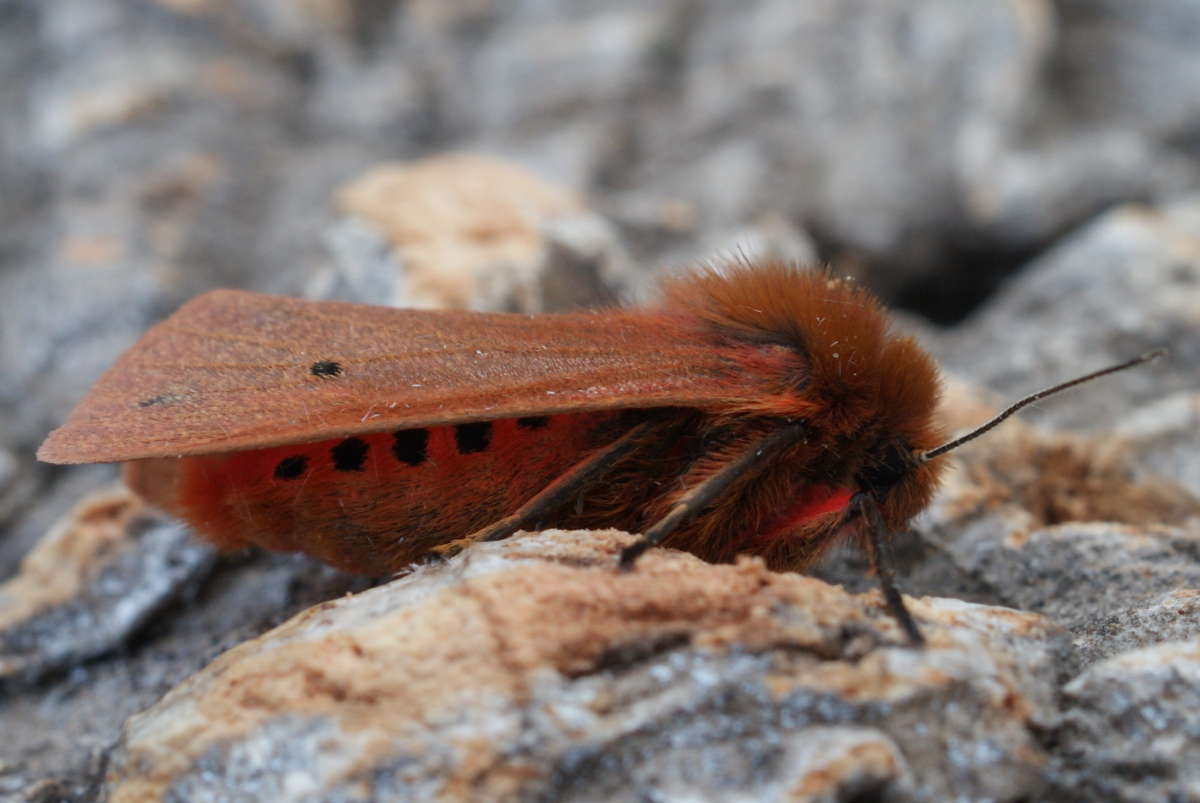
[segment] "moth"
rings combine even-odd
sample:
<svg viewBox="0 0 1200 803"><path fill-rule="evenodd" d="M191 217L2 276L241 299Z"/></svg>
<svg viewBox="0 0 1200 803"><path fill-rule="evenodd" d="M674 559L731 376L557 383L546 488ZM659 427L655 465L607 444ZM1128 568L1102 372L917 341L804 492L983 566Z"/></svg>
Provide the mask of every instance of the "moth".
<svg viewBox="0 0 1200 803"><path fill-rule="evenodd" d="M698 271L667 281L660 302L650 307L538 315L409 310L220 290L203 294L151 329L117 361L38 451L40 459L55 463L125 462L126 482L149 501L183 518L217 547L301 551L347 572L380 575L398 571L426 554L455 552L471 542L501 539L520 529L614 527L644 535L620 556L626 569L649 547L662 543L716 562L755 553L777 570L804 570L839 540L858 542L872 559L888 606L914 643L922 638L894 585L888 540L930 502L948 451L1047 393L1148 359L1151 354L1026 398L972 434L948 443L935 418L939 389L938 367L911 337L893 334L881 304L859 284L772 261Z"/></svg>

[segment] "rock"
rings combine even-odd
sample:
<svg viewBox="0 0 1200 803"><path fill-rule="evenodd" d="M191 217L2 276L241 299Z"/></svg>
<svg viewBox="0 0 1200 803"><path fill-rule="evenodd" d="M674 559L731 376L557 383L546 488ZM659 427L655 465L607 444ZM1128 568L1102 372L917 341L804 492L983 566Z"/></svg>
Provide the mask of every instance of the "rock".
<svg viewBox="0 0 1200 803"><path fill-rule="evenodd" d="M214 562L212 550L196 541L182 524L155 519L132 493L122 488L87 498L25 557L16 575L0 585L0 681L29 682L55 670L116 649L185 588L208 573Z"/></svg>
<svg viewBox="0 0 1200 803"><path fill-rule="evenodd" d="M140 627L88 662L77 656L33 685L11 681L0 684L0 722L4 722L3 758L0 767L0 799L93 802L119 723L156 702L167 691L224 650L261 633L314 603L370 586L369 581L349 577L294 555L258 555L223 558L205 584L184 583L173 603L161 607ZM42 628L34 645L27 638L23 655L28 660L41 644L58 651L95 641L99 636L74 629L60 635ZM135 571L108 571L110 595L128 594L135 604L147 594L129 585L142 579ZM112 633L113 610L99 605L94 623L99 634ZM59 610L66 623L83 622L87 612L76 609L73 616ZM150 550L143 562L151 566L156 555L155 544L142 544ZM126 555L115 562L119 568L133 562L136 555ZM95 599L100 596L85 588L82 596Z"/></svg>
<svg viewBox="0 0 1200 803"><path fill-rule="evenodd" d="M1055 787L1069 799L1118 801L1189 800L1200 798L1200 639L1194 638L1131 651L1095 665L1064 687L1066 710L1056 737L1061 745L1055 773Z"/></svg>
<svg viewBox="0 0 1200 803"><path fill-rule="evenodd" d="M586 212L547 220L543 227L547 250L539 269L535 306L540 311L553 311L586 307L611 306L649 292L652 284L647 273L634 265L611 224L597 214Z"/></svg>
<svg viewBox="0 0 1200 803"><path fill-rule="evenodd" d="M1156 196L1165 197L1187 191L1195 184L1197 164L1138 133L1121 128L1065 128L1047 141L1014 144L975 153L964 178L963 199L968 224L977 237L987 239L993 248L1010 249L1008 259L1021 264L1027 256L1041 250L1038 246L1070 235L1071 226L1088 220L1106 208L1133 199ZM949 276L950 280L961 285L969 276ZM979 251L980 244L965 249Z"/></svg>
<svg viewBox="0 0 1200 803"><path fill-rule="evenodd" d="M345 216L328 226L324 233L323 242L332 259L331 264L316 272L306 283L303 295L315 299L348 301L357 303L404 302L403 267L382 231L364 220L351 216Z"/></svg>
<svg viewBox="0 0 1200 803"><path fill-rule="evenodd" d="M1109 522L1148 528L1158 524L1182 525L1200 513L1200 499L1169 479L1148 474L1138 466L1131 444L1115 437L1051 432L1011 419L982 438L953 453L957 461L956 470L949 472L933 510L936 518L939 514L959 524L973 517L1001 519L1006 527L1005 543L1013 548L1022 546L1027 535L1036 530L1074 522Z"/></svg>
<svg viewBox="0 0 1200 803"><path fill-rule="evenodd" d="M38 273L16 271L0 273L0 359L6 367L6 381L0 384L0 411L4 411L3 445L29 452L50 428L62 421L76 402L107 365L153 321L155 298L152 279L127 266L85 267L63 263L43 265Z"/></svg>
<svg viewBox="0 0 1200 803"><path fill-rule="evenodd" d="M18 511L30 504L34 497L37 487L34 473L11 452L0 449L0 527L12 520Z"/></svg>
<svg viewBox="0 0 1200 803"><path fill-rule="evenodd" d="M584 211L580 201L567 191L551 185L510 164L472 154L456 154L405 164L379 165L343 187L336 197L342 211L377 228L391 245L397 272L390 295L376 296L371 301L411 307L538 311L611 298L614 290L627 281L631 271L608 223ZM388 264L371 258L368 263L388 269Z"/></svg>
<svg viewBox="0 0 1200 803"><path fill-rule="evenodd" d="M874 277L884 285L897 280L904 266L918 265L947 243L936 232L955 228L957 185L978 149L994 149L1011 138L1050 38L1050 17L1044 4L991 3L984 13L949 2L871 2L867 10L838 4L798 11L793 3L768 0L747 9L709 3L690 35L683 99L676 123L660 126L653 147L678 150L681 137L705 143L707 155L720 154L731 143L716 132L738 119L755 133L738 138L752 147L758 168L720 177L689 164L678 177L683 187L673 192L687 198L712 196L701 184L721 189L747 175L761 185L747 199L813 222L820 234L863 254L889 254L893 268ZM921 41L920 59L896 57ZM655 154L662 163L672 163L669 154ZM726 91L735 80L741 91Z"/></svg>
<svg viewBox="0 0 1200 803"><path fill-rule="evenodd" d="M1044 614L1071 630L1078 648L1069 667L1081 667L1126 648L1198 631L1193 617L1169 601L1200 587L1200 500L1177 484L1139 469L1130 445L1108 437L1046 432L1015 420L957 451L954 466L926 516L923 536L961 572L985 586L992 602Z"/></svg>
<svg viewBox="0 0 1200 803"><path fill-rule="evenodd" d="M1046 757L1034 733L1053 720L1053 682L1063 634L1037 616L947 600L910 602L931 643L925 650L910 649L874 594L853 596L811 578L767 572L756 559L717 567L680 552L652 551L633 573L614 572L615 557L631 537L618 532L548 532L478 546L448 564L426 567L378 589L319 605L264 636L231 650L128 723L110 762L106 793L112 802L164 796L292 799L627 800L713 794L757 799L828 800L855 794L937 801L950 795L1012 801L1037 794Z"/></svg>
<svg viewBox="0 0 1200 803"><path fill-rule="evenodd" d="M1200 430L1200 392L1181 391L1167 394L1158 400L1147 402L1118 421L1113 434L1129 443L1135 451L1140 465L1160 476L1169 477L1195 494L1200 496L1200 452L1197 434Z"/></svg>
<svg viewBox="0 0 1200 803"><path fill-rule="evenodd" d="M1141 648L1169 642L1200 638L1200 590L1193 588L1176 588L1135 606L1126 607L1111 615L1098 617L1088 623L1088 629L1075 638L1076 654L1080 665L1087 666L1105 659Z"/></svg>
<svg viewBox="0 0 1200 803"><path fill-rule="evenodd" d="M39 464L30 454L17 470L24 476L19 482L31 484L33 496L30 504L13 512L13 516L5 525L4 535L0 540L0 578L7 579L15 574L26 555L77 506L81 499L111 488L119 480L119 473L113 465L80 466L78 470L58 471ZM47 475L53 477L53 482L46 482Z"/></svg>
<svg viewBox="0 0 1200 803"><path fill-rule="evenodd" d="M1126 206L1099 218L1028 266L1021 280L1002 293L937 349L948 368L967 374L1009 399L1163 346L1170 352L1165 360L1105 378L1064 398L1042 404L1022 415L1026 419L1059 426L1110 429L1121 415L1141 404L1157 402L1176 392L1195 390L1194 376L1200 365L1200 197L1156 208Z"/></svg>
<svg viewBox="0 0 1200 803"><path fill-rule="evenodd" d="M732 230L722 230L703 238L686 249L667 258L667 262L680 270L690 269L697 265L709 265L726 263L732 261L765 262L776 260L803 265L819 265L818 249L810 236L779 216L768 215Z"/></svg>
<svg viewBox="0 0 1200 803"><path fill-rule="evenodd" d="M1200 588L1200 566L1194 558L1200 543L1200 532L1195 528L1152 527L1143 529L1102 522L1081 522L1034 530L1016 542L996 543L994 529L986 536L983 527L967 527L953 550L961 565L982 575L1006 603L1021 609L1042 612L1085 636L1094 620L1102 620L1124 610L1155 604L1163 594L1182 588Z"/></svg>
<svg viewBox="0 0 1200 803"><path fill-rule="evenodd" d="M1137 14L1119 0L1066 0L1055 4L1061 32L1052 62L1054 86L1069 100L1071 110L1085 125L1124 127L1171 137L1192 129L1200 117L1200 93L1197 89L1200 72L1200 57L1192 39L1200 21L1200 9L1185 0L1152 0L1139 6Z"/></svg>

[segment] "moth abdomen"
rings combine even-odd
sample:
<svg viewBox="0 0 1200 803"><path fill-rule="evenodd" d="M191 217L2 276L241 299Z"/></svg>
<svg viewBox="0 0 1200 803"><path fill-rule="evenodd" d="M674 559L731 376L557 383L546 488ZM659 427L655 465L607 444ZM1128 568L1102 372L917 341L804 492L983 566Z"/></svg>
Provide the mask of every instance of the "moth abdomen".
<svg viewBox="0 0 1200 803"><path fill-rule="evenodd" d="M433 427L366 433L345 438L180 459L170 499L157 501L196 524L200 532L224 547L253 542L274 549L303 551L351 572L373 574L398 570L434 546L511 512L584 454L618 435L619 412L547 416L533 427L517 418ZM379 557L385 544L387 559Z"/></svg>

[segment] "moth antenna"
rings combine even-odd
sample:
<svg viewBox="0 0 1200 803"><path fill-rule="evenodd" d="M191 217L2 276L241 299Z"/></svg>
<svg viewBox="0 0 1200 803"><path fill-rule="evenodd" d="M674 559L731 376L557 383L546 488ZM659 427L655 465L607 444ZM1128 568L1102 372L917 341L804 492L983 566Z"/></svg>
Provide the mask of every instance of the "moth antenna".
<svg viewBox="0 0 1200 803"><path fill-rule="evenodd" d="M1103 376L1121 371L1159 358L1168 353L1166 349L1160 348L1145 353L1133 359L1095 371L1047 388L1022 398L994 417L975 429L946 443L917 455L917 462L923 463L948 452L984 434L1023 408L1040 400L1059 392Z"/></svg>

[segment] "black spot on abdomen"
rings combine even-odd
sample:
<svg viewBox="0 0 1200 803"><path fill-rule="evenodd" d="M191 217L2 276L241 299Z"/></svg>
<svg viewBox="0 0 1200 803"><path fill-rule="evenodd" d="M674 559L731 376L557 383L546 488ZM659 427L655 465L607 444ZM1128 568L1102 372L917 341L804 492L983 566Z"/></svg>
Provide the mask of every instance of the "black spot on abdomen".
<svg viewBox="0 0 1200 803"><path fill-rule="evenodd" d="M414 429L412 430L401 430L394 433L394 442L391 450L397 460L411 466L418 466L427 460L427 451L429 436L428 430L422 429Z"/></svg>
<svg viewBox="0 0 1200 803"><path fill-rule="evenodd" d="M303 475L307 468L308 458L303 455L295 455L283 459L275 466L274 475L276 479L295 479Z"/></svg>
<svg viewBox="0 0 1200 803"><path fill-rule="evenodd" d="M490 445L492 422L476 422L474 423L462 424L455 426L455 437L457 449L460 454L465 454L485 451Z"/></svg>
<svg viewBox="0 0 1200 803"><path fill-rule="evenodd" d="M369 449L368 442L358 438L347 438L331 448L331 453L334 463L334 468L339 471L364 471L365 462Z"/></svg>

